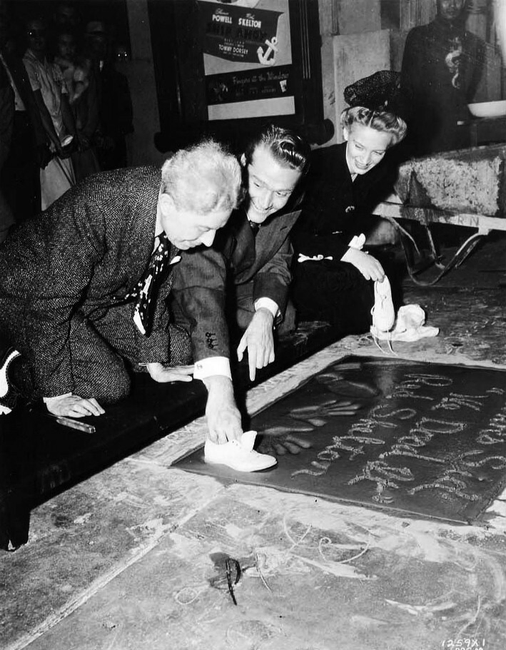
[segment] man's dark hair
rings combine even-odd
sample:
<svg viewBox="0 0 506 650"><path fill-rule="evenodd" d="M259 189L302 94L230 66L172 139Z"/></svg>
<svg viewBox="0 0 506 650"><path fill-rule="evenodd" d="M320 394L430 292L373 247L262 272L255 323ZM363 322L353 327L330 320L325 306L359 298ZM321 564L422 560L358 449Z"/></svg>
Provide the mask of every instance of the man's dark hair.
<svg viewBox="0 0 506 650"><path fill-rule="evenodd" d="M282 128L272 124L269 124L256 134L248 143L245 149L244 154L247 164L251 163L254 152L259 146L265 146L280 163L298 171L305 175L309 167L311 149L307 142L293 131L288 129Z"/></svg>

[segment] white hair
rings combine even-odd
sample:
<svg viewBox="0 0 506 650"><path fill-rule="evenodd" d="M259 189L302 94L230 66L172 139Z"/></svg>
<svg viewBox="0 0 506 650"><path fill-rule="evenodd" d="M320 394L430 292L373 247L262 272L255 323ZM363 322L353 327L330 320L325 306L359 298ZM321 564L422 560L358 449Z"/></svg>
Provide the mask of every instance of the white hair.
<svg viewBox="0 0 506 650"><path fill-rule="evenodd" d="M241 169L237 158L226 150L223 145L212 139L207 139L195 145L178 151L162 165L162 192L170 195L176 207L185 211L190 211L200 214L204 214L221 210L234 210L240 201L241 187Z"/></svg>

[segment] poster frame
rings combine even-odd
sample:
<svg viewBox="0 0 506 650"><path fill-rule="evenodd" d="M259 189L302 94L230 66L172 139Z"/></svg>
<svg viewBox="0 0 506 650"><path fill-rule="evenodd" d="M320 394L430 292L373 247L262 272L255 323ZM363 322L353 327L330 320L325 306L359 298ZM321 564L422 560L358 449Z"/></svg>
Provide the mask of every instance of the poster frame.
<svg viewBox="0 0 506 650"><path fill-rule="evenodd" d="M290 32L292 48L293 83L295 108L294 114L217 120L209 120L205 88L204 62L199 28L198 0L148 0L154 66L160 122L160 132L155 135L155 144L158 150L164 152L178 148L204 135L214 135L221 138L235 140L248 137L250 133L268 121L296 130L313 144L323 144L333 136L333 124L324 119L323 108L321 58L321 39L319 29L318 0L288 0Z"/></svg>

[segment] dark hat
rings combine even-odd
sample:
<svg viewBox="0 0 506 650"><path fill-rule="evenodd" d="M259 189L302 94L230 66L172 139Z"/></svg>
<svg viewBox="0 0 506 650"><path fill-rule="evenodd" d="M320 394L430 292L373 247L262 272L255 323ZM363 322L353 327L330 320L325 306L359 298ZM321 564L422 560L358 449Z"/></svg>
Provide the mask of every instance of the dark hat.
<svg viewBox="0 0 506 650"><path fill-rule="evenodd" d="M346 87L344 91L344 98L350 107L361 106L374 110L388 110L389 105L393 104L399 92L400 80L400 73L388 70L381 70Z"/></svg>

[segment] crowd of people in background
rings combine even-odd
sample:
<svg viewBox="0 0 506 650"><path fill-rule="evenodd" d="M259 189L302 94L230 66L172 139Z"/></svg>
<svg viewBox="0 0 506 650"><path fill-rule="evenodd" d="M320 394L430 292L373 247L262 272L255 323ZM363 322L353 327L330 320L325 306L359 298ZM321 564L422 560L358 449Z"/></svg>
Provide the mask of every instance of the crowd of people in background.
<svg viewBox="0 0 506 650"><path fill-rule="evenodd" d="M0 106L2 134L0 149L0 242L5 239L11 226L45 209L77 182L96 172L126 167L128 163L126 136L133 131L133 110L127 77L115 68L117 56L125 51L125 46L116 42L114 25L109 25L99 16L83 16L76 4L61 1L45 13L36 13L27 6L0 4Z"/></svg>

